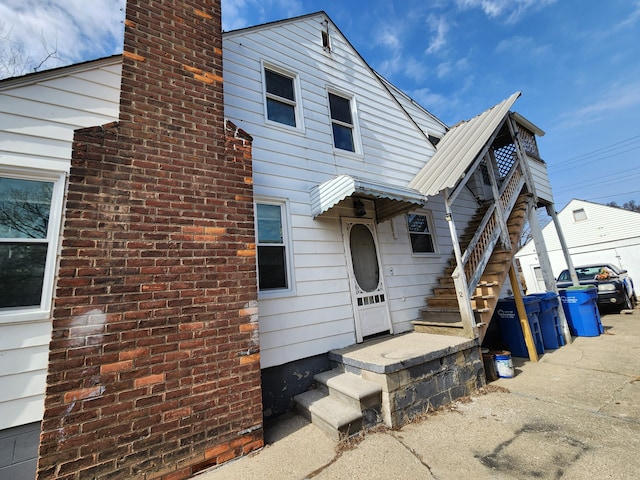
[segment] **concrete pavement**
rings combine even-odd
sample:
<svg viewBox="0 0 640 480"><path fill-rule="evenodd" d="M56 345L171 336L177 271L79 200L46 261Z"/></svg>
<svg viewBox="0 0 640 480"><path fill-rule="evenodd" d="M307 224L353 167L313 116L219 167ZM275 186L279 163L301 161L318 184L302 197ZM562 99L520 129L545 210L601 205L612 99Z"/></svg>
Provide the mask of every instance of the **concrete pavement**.
<svg viewBox="0 0 640 480"><path fill-rule="evenodd" d="M500 379L488 385L487 392L453 404L443 410L396 430L380 429L339 445L316 427L295 415L284 417L265 429L266 448L249 456L196 475L195 480L307 479L431 479L444 480L475 479L636 479L640 478L640 335L640 309L632 314L608 314L601 317L606 333L598 337L575 337L572 344L544 354L537 363L515 358L516 376L511 379Z"/></svg>

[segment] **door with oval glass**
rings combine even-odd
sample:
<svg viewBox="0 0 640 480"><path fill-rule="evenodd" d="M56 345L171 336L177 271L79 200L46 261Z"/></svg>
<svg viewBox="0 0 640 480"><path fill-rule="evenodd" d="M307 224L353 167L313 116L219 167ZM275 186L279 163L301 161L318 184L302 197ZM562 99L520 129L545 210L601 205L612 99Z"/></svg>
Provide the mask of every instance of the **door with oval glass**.
<svg viewBox="0 0 640 480"><path fill-rule="evenodd" d="M345 218L342 225L349 275L352 300L355 322L356 340L361 343L364 337L383 332L392 332L392 327L378 249L375 224L372 220Z"/></svg>

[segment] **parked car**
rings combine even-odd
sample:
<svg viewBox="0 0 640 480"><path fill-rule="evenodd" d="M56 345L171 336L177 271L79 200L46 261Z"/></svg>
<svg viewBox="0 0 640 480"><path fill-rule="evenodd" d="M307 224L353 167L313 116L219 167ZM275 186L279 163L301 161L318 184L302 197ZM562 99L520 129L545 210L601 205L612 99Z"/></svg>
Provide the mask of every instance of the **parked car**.
<svg viewBox="0 0 640 480"><path fill-rule="evenodd" d="M597 303L599 307L614 307L621 310L634 308L637 300L633 282L626 270L622 270L611 264L595 264L575 267L575 269L580 285L592 285L598 288ZM557 282L558 289L565 289L572 286L572 282L569 270L563 270L558 277Z"/></svg>

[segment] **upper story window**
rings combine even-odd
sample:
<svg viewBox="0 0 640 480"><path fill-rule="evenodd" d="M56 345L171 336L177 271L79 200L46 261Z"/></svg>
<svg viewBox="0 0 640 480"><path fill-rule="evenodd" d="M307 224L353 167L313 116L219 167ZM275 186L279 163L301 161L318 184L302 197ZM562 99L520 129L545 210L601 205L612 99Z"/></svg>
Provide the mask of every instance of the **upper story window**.
<svg viewBox="0 0 640 480"><path fill-rule="evenodd" d="M587 220L587 216L585 210L582 208L574 210L573 211L573 217L575 222L577 222Z"/></svg>
<svg viewBox="0 0 640 480"><path fill-rule="evenodd" d="M295 76L282 73L265 66L264 71L266 112L268 120L293 127L298 127L297 111L296 88Z"/></svg>
<svg viewBox="0 0 640 480"><path fill-rule="evenodd" d="M410 214L406 215L411 244L413 253L417 254L432 253L436 253L431 217L429 215L417 214Z"/></svg>
<svg viewBox="0 0 640 480"><path fill-rule="evenodd" d="M22 319L29 320L33 314L47 315L51 303L56 245L59 224L62 193L62 180L61 176L43 177L34 177L7 175L0 171L0 319L9 321Z"/></svg>
<svg viewBox="0 0 640 480"><path fill-rule="evenodd" d="M256 223L258 274L259 291L276 290L288 290L290 285L289 252L286 218L286 206L284 202L265 202L257 201L256 206Z"/></svg>
<svg viewBox="0 0 640 480"><path fill-rule="evenodd" d="M353 120L352 103L350 99L332 93L328 93L334 144L335 148L348 151L355 152L355 140L354 136L355 124Z"/></svg>

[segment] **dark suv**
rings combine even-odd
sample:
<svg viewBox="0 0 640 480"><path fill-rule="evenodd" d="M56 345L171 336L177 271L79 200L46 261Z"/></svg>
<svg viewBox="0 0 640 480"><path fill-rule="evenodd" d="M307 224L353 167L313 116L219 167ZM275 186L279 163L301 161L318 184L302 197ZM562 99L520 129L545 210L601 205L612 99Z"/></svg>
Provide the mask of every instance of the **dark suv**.
<svg viewBox="0 0 640 480"><path fill-rule="evenodd" d="M630 309L634 309L637 300L632 280L628 275L626 270L621 270L613 265L609 264L596 264L584 266L575 267L580 285L592 285L598 288L597 302L599 307L614 307L619 310ZM564 289L573 285L570 274L568 270L564 270L558 275L557 284L558 289Z"/></svg>

